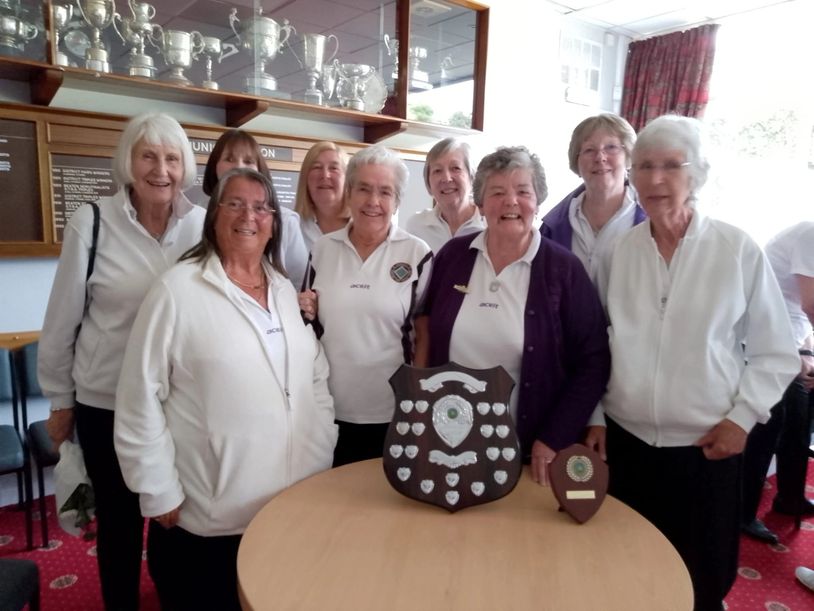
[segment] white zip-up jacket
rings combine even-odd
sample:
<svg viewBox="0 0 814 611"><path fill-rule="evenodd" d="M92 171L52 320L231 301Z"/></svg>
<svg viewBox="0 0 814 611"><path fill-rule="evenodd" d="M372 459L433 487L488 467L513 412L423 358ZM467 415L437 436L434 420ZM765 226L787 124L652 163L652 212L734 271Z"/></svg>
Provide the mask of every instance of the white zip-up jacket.
<svg viewBox="0 0 814 611"><path fill-rule="evenodd" d="M125 482L139 496L144 517L162 515L181 505L179 526L201 536L238 535L268 500L289 485L331 466L337 432L332 401L327 384L329 369L324 353L311 328L302 322L294 286L265 263L271 282L270 295L282 323L288 359L287 372L276 371L264 340L244 304L239 289L229 281L216 254L202 262L183 261L157 280L138 313L126 351L116 400L115 443Z"/></svg>
<svg viewBox="0 0 814 611"><path fill-rule="evenodd" d="M768 261L757 244L741 230L716 220L705 218L696 210L668 270L652 238L649 219L637 226L621 239L614 252L608 294L609 334L612 358L612 371L607 393L601 402L607 415L641 440L653 446L691 446L724 418L732 421L748 432L756 422L766 422L770 409L799 371L800 363L783 299Z"/></svg>
<svg viewBox="0 0 814 611"><path fill-rule="evenodd" d="M111 197L99 200L100 224L94 271L87 283L90 307L84 312L87 267L92 238L93 213L90 206L82 206L73 214L65 229L62 250L50 296L38 350L38 381L53 407L72 407L76 401L98 408L114 409L116 387L127 338L141 302L155 279L172 267L181 255L201 239L205 209L194 205L181 193L174 201L168 227L159 244L138 221L125 187Z"/></svg>

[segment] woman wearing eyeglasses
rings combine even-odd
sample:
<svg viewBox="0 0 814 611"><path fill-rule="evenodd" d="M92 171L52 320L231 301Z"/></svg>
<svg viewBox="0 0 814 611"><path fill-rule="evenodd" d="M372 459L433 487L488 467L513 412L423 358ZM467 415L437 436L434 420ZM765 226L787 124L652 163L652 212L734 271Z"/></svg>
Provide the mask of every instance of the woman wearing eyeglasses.
<svg viewBox="0 0 814 611"><path fill-rule="evenodd" d="M583 179L583 183L543 217L542 234L572 251L581 261L598 292L601 302L605 305L611 258L615 244L621 236L647 217L638 202L635 190L628 184L627 175L637 134L625 119L608 112L584 119L573 131L568 152L570 169ZM605 427L601 409L598 405L591 417L584 442L605 457Z"/></svg>
<svg viewBox="0 0 814 611"><path fill-rule="evenodd" d="M636 134L628 122L615 114L604 113L584 119L573 131L568 152L570 169L583 179L583 183L544 216L541 231L543 235L557 242L577 255L597 289L604 305L613 246L621 235L645 219L644 211L637 203L636 194L626 181Z"/></svg>
<svg viewBox="0 0 814 611"><path fill-rule="evenodd" d="M210 199L200 243L182 256L181 261L154 284L137 315L126 351L116 399L115 444L127 487L139 494L142 514L151 518L148 540L148 565L164 609L182 610L205 609L239 610L236 570L237 551L243 531L262 506L282 489L331 465L336 437L333 402L327 387L328 364L319 342L300 316L296 292L280 268L279 206L270 181L254 170L242 167L223 174Z"/></svg>
<svg viewBox="0 0 814 611"><path fill-rule="evenodd" d="M607 295L612 371L607 392L602 401L607 421L607 451L610 474L609 492L645 516L671 541L685 562L693 582L696 610L719 610L736 576L740 527L740 490L742 454L748 432L757 421L766 421L770 410L799 370L799 359L783 299L769 264L761 249L741 230L705 216L695 206L710 169L703 145L702 125L696 120L675 115L657 118L641 131L633 151L631 179L649 219L620 238L614 253Z"/></svg>

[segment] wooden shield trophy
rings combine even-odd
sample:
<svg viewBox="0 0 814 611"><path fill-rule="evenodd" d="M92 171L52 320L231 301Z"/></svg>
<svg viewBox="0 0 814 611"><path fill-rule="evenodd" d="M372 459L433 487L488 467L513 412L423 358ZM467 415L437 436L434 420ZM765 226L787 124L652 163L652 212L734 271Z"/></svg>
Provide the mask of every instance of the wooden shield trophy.
<svg viewBox="0 0 814 611"><path fill-rule="evenodd" d="M578 522L583 523L590 519L599 509L606 495L608 484L608 466L595 451L581 444L574 444L557 453L549 468L552 491L563 509Z"/></svg>
<svg viewBox="0 0 814 611"><path fill-rule="evenodd" d="M390 379L396 398L396 409L385 439L383 466L389 482L397 491L413 499L440 506L451 512L470 506L489 502L505 496L515 487L522 470L522 459L514 424L507 408L514 382L502 366L486 370L469 369L452 362L442 367L423 369L402 365Z"/></svg>

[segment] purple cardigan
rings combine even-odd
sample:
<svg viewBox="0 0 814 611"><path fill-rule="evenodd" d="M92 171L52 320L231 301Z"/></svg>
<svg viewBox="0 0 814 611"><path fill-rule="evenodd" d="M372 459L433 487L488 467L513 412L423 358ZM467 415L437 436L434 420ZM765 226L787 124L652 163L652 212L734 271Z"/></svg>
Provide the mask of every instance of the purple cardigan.
<svg viewBox="0 0 814 611"><path fill-rule="evenodd" d="M573 232L569 217L570 204L573 199L585 191L585 186L583 182L579 187L569 194L543 217L543 223L540 229L543 236L552 240L563 246L571 251ZM637 201L634 215L633 226L637 225L647 218L646 214ZM626 181L626 188L628 184Z"/></svg>
<svg viewBox="0 0 814 611"><path fill-rule="evenodd" d="M539 439L556 451L582 440L587 421L605 391L610 371L610 359L606 319L596 291L579 260L573 254L544 237L531 266L531 279L524 314L524 348L519 385L517 431L524 458L529 458L533 441ZM477 234L451 239L436 255L423 312L429 316L430 357L429 366L438 366L449 362L449 347L452 329L465 296L454 285L467 285L479 251L469 246ZM471 332L485 332L474 328Z"/></svg>

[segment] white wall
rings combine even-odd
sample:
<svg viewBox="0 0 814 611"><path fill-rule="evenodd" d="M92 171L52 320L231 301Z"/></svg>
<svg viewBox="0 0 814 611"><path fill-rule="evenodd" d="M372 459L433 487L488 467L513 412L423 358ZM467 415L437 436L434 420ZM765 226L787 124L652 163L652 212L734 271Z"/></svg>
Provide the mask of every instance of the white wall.
<svg viewBox="0 0 814 611"><path fill-rule="evenodd" d="M531 0L485 0L490 6L489 43L487 67L484 133L469 137L476 159L500 145L524 145L539 155L548 176L549 198L541 207L541 211L547 210L578 184L580 180L568 170L567 149L572 129L582 119L601 110L565 102L558 58L560 29L564 28L605 45L604 31L564 18L542 2ZM41 328L56 264L54 259L0 259L0 332ZM613 90L617 77L621 74L628 40L616 38L613 46L605 46L601 82L602 110L613 110ZM118 114L135 114L143 110L143 101L120 97L95 96L93 110ZM181 121L201 122L212 109L197 109L177 105L165 109ZM67 90L56 102L68 106L80 106L87 101ZM247 127L265 131L267 126L253 125Z"/></svg>

